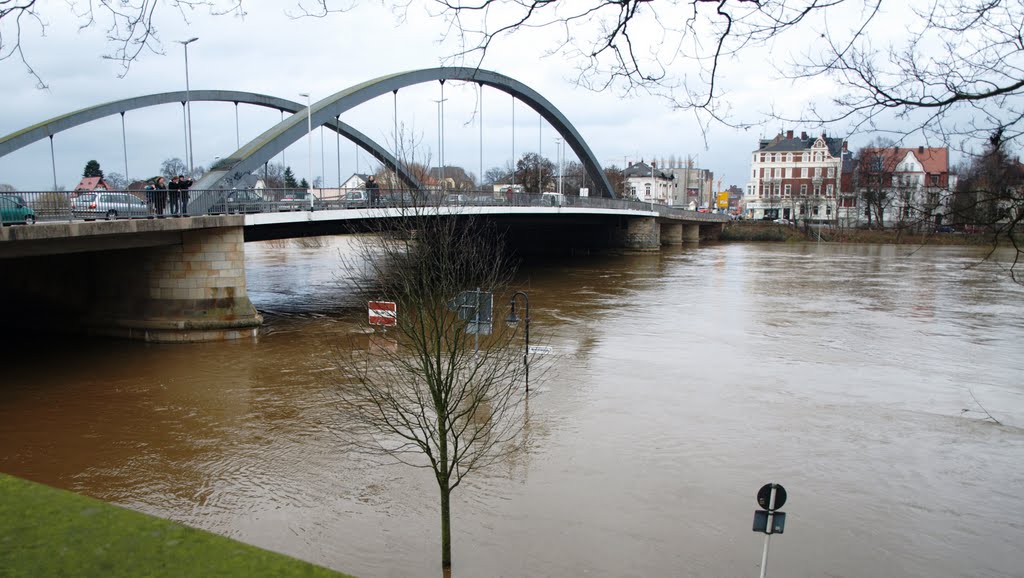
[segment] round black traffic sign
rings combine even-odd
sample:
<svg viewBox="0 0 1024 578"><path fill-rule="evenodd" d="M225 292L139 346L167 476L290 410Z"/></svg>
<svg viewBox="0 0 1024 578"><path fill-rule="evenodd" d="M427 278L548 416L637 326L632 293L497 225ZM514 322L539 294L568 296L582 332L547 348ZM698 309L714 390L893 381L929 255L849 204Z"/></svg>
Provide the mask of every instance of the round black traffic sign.
<svg viewBox="0 0 1024 578"><path fill-rule="evenodd" d="M757 504L763 509L771 511L779 509L785 504L787 496L786 490L782 485L769 483L760 488L757 495ZM775 495L774 504L768 504L771 497L771 492L774 484L775 490Z"/></svg>

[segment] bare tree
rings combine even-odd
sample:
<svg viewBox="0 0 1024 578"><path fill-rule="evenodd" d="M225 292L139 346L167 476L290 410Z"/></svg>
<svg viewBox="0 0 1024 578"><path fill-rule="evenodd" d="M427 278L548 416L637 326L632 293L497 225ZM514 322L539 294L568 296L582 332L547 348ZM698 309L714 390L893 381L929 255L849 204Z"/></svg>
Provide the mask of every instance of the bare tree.
<svg viewBox="0 0 1024 578"><path fill-rule="evenodd" d="M147 50L162 54L163 48L157 32L157 16L165 10L174 11L185 23L201 8L211 15L232 14L243 17L242 0L68 0L64 3L42 2L35 0L1 0L0 5L0 60L15 59L21 62L29 74L34 77L39 88L47 88L43 78L31 65L29 57L24 53L22 43L23 35L33 30L41 36L45 36L48 14L69 10L77 20L81 31L96 26L103 29L111 49L103 58L118 61L122 66L121 78L127 74L132 64Z"/></svg>
<svg viewBox="0 0 1024 578"><path fill-rule="evenodd" d="M476 221L439 216L429 209L413 210L366 245L351 270L366 271L367 297L397 303L397 323L391 331L340 353L342 378L336 389L338 413L336 430L351 449L387 461L432 470L440 495L442 567L451 568L451 495L467 476L522 449L523 351L515 331L496 324L491 334L474 334L459 308L475 301L458 298L465 291L478 289L494 292L496 303L505 303L499 296L510 280L513 268L501 249L500 237Z"/></svg>

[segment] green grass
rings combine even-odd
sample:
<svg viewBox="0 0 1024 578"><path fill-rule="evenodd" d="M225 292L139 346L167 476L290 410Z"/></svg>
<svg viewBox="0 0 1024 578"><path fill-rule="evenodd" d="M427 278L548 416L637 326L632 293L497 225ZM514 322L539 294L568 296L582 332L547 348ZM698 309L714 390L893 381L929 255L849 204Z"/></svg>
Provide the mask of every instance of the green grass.
<svg viewBox="0 0 1024 578"><path fill-rule="evenodd" d="M0 577L94 576L113 577L286 576L333 577L346 576L330 570L200 530L119 507L69 492L0 474Z"/></svg>

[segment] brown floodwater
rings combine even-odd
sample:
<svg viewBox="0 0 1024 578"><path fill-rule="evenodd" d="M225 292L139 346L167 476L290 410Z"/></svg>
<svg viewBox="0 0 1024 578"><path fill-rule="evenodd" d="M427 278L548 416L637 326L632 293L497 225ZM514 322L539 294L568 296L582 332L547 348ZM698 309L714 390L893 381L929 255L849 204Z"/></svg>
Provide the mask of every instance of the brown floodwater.
<svg viewBox="0 0 1024 578"><path fill-rule="evenodd" d="M751 531L756 491L764 482L779 482L788 490L786 533L771 539L768 576L1024 576L1024 292L996 263L977 264L985 252L969 248L763 244L733 244L669 250L653 255L596 256L526 265L520 276L531 302L531 340L553 348L544 382L533 382L526 431L534 449L470 478L453 496L453 555L455 576L757 576L764 536ZM335 346L359 326L346 314L339 255L349 252L353 237L323 243L254 243L246 246L250 297L267 318L263 332L254 340L193 345L152 345L109 340L6 340L0 391L0 470L178 521L360 576L437 576L440 556L437 489L428 473L399 466L384 467L345 454L331 431Z"/></svg>

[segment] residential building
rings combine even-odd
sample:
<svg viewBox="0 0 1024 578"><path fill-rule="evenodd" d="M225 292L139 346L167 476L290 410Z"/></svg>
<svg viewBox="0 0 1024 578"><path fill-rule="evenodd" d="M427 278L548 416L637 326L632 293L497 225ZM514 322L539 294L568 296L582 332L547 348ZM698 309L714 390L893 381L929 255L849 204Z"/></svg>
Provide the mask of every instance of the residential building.
<svg viewBox="0 0 1024 578"><path fill-rule="evenodd" d="M648 164L641 161L636 163L630 162L628 167L623 171L624 185L626 191L625 198L666 205L672 205L675 180L674 174L658 169L655 160Z"/></svg>
<svg viewBox="0 0 1024 578"><path fill-rule="evenodd" d="M752 153L751 177L743 201L746 217L753 219L782 219L822 223L835 220L841 182L843 157L848 154L846 142L840 138L829 138L825 133L812 138L804 131L796 138L793 131L789 130L771 139L761 139L757 150Z"/></svg>
<svg viewBox="0 0 1024 578"><path fill-rule="evenodd" d="M850 226L869 225L881 227L930 227L941 224L947 209L951 191L955 186L955 176L950 176L948 147L920 147L913 148L889 147L880 148L868 147L859 150L851 170L851 189L844 197L844 210L840 213L841 224Z"/></svg>
<svg viewBox="0 0 1024 578"><path fill-rule="evenodd" d="M110 188L102 177L83 177L74 190L77 191L84 191L109 190Z"/></svg>

